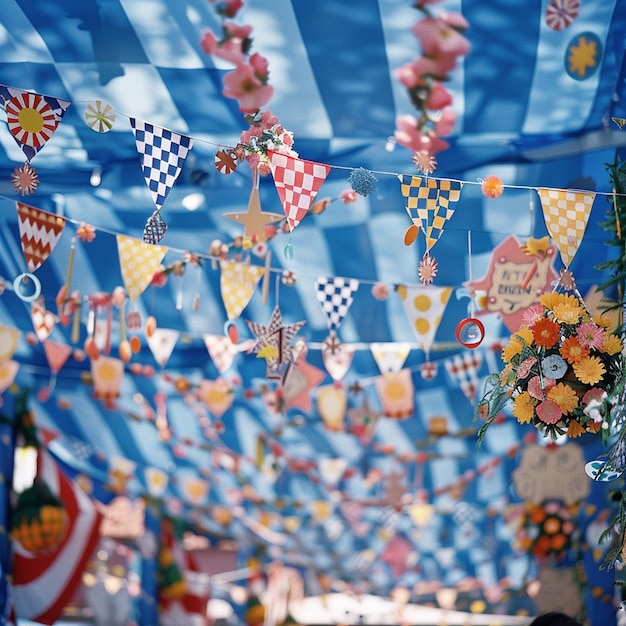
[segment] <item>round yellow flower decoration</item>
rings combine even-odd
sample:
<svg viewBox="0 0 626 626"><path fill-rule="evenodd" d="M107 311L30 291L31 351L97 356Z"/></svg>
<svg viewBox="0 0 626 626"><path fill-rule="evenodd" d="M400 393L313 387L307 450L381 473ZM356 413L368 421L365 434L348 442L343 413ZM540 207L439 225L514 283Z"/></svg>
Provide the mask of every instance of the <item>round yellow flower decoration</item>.
<svg viewBox="0 0 626 626"><path fill-rule="evenodd" d="M582 307L578 306L573 306L569 303L559 302L553 308L554 317L556 321L562 324L569 324L573 325L578 323L585 313Z"/></svg>
<svg viewBox="0 0 626 626"><path fill-rule="evenodd" d="M528 392L522 392L513 398L512 413L520 423L530 423L533 419L537 401L532 398Z"/></svg>
<svg viewBox="0 0 626 626"><path fill-rule="evenodd" d="M600 381L606 372L605 366L597 356L588 356L573 364L573 368L575 376L581 383L589 385L594 385Z"/></svg>
<svg viewBox="0 0 626 626"><path fill-rule="evenodd" d="M558 405L562 413L568 414L574 411L578 405L579 401L578 395L576 393L570 386L562 383L558 383L548 391L547 397Z"/></svg>
<svg viewBox="0 0 626 626"><path fill-rule="evenodd" d="M623 347L623 343L621 338L614 334L605 332L603 340L602 349L603 351L612 356L617 354L622 351Z"/></svg>

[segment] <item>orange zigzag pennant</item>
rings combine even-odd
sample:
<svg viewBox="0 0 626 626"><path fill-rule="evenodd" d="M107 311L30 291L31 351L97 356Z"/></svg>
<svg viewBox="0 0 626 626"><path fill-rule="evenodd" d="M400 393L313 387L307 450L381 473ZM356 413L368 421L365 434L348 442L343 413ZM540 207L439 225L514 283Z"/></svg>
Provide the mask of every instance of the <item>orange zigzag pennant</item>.
<svg viewBox="0 0 626 626"><path fill-rule="evenodd" d="M62 217L41 210L23 203L17 202L17 210L22 249L29 271L33 272L41 266L52 252L65 226L66 220Z"/></svg>

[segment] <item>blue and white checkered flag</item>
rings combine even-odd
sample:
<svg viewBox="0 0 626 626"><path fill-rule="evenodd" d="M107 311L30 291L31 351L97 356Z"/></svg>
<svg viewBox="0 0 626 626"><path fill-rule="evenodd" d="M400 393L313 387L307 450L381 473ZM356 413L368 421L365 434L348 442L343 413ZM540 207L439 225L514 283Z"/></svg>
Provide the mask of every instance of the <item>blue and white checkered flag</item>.
<svg viewBox="0 0 626 626"><path fill-rule="evenodd" d="M318 277L316 280L316 296L328 318L328 327L330 331L336 331L339 327L348 311L353 301L353 293L358 289L359 285L358 280L339 277L330 278L324 277Z"/></svg>
<svg viewBox="0 0 626 626"><path fill-rule="evenodd" d="M169 192L181 171L188 153L193 143L191 138L134 118L129 118L134 134L138 152L142 155L142 168L146 182L158 211L161 208Z"/></svg>

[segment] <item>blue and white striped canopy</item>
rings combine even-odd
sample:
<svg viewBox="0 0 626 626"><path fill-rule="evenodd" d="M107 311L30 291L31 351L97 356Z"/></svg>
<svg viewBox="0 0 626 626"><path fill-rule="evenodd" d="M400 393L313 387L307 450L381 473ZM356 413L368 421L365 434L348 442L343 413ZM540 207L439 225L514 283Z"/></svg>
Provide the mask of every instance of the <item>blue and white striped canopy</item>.
<svg viewBox="0 0 626 626"><path fill-rule="evenodd" d="M267 325L277 305L285 325L305 321L295 337L304 341L312 381L292 379L291 402L281 409L281 384L267 376L263 357L242 348L222 373L207 350L205 335L226 335L228 318L222 295L221 268L209 251L216 241L229 244L242 235L242 225L224 215L246 211L254 180L246 163L227 175L215 169L215 152L233 148L248 125L236 101L222 95L222 79L233 65L205 54L200 43L206 31L221 29L212 1L203 0L4 0L0 14L0 85L70 102L53 136L31 160L40 181L34 195L15 192L11 176L26 160L0 107L0 326L19 330L17 385L30 391L29 404L50 450L70 471L90 480L102 498L118 468L127 468L126 492L140 497L149 493L151 472L158 469L169 477L162 499L165 509L213 536L237 538L243 552L301 567L313 579L322 572L365 591L387 594L398 585L416 590L429 581L472 590L466 602L485 597L490 609L512 614L532 604L524 590L536 564L515 549L506 511L521 500L512 486L512 473L533 430L508 417L477 448L474 404L464 376L481 381L500 366L496 348L510 333L498 315L485 315L486 339L478 349L466 350L456 339L457 324L471 312L465 282L485 276L494 249L512 234L520 241L547 235L537 188L580 189L597 193L585 233L570 268L583 295L607 278L595 267L614 253L600 224L606 217L611 186L606 169L626 143L626 134L614 120L626 117L626 7L617 0L584 0L570 21L556 31L546 18L549 2L446 0L429 8L464 14L471 50L449 77L457 121L432 178L462 182L460 197L432 252L439 266L434 286L453 288L430 350L419 345L396 286L417 284L424 244L403 245L410 222L398 176L416 174L411 152L394 141L395 118L416 112L394 71L420 53L411 26L420 16L409 0L249 0L234 20L252 26L252 48L267 58L274 95L268 106L293 136L299 158L330 167L316 199L327 200L325 210L311 213L290 233L282 232L268 242L270 257L231 247L230 254L267 270L245 309L231 323L243 348L255 338L245 321ZM125 308L142 316L144 329L125 331L141 340L141 348L125 366L119 397L110 401L94 398L89 358L80 361L91 313L106 325L106 310L90 308L89 298L123 285L118 236L140 239L156 205L144 178L133 125L136 119L193 140L181 172L162 204L165 285L151 285ZM30 303L17 296L13 283L28 270L21 241L16 202L64 217L67 222L53 252L34 273L41 283L44 308L57 314L56 297L66 280L72 246L74 253L72 287L82 298L79 339L59 319L48 340L72 348L73 353L55 375L41 340L35 339ZM370 349L374 343L410 345L405 365L414 386L414 410L407 420L379 416L371 441L359 435L350 423L351 412L370 411L372 420L383 411L375 381L382 375ZM354 358L341 382L333 381L324 364L322 347L329 334L328 318L316 294L317 279L352 278L358 287L336 333L341 343L354 349ZM611 577L590 558L587 569L590 585L606 590L589 602L590 611L611 621ZM147 343L145 321L154 315L158 328L178 332L171 356L160 363ZM320 393L336 386L344 388L347 407L339 407L339 426L332 430L320 415ZM362 168L375 176L375 191L347 205L339 199L352 173ZM221 416L197 394L202 382L225 380L233 403ZM283 209L271 174L259 180L261 210L282 215ZM109 132L94 132L84 115L104 106L113 126ZM488 175L500 176L506 191L497 201L483 196L480 183ZM597 513L610 507L606 485L595 484L590 499ZM422 527L412 517L424 501L434 506L434 518ZM122 336L117 307L113 306L111 358ZM97 230L92 243L76 240L76 231L84 221ZM601 450L596 440L578 441L589 461ZM572 59L582 39L595 53ZM388 286L387 299L374 298L372 287ZM445 432L433 432L437 418L444 418ZM5 409L12 406L11 391L4 392Z"/></svg>

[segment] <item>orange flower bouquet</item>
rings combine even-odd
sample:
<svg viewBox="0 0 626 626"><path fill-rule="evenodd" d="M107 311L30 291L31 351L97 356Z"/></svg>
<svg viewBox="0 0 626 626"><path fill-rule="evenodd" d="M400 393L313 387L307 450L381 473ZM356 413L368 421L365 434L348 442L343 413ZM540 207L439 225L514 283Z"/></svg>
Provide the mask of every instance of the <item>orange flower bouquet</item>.
<svg viewBox="0 0 626 626"><path fill-rule="evenodd" d="M479 441L483 438L487 428L500 413L507 402L512 400L512 413L520 423L532 423L543 435L578 437L584 433L608 433L613 398L618 387L622 388L622 339L602 325L602 319L594 320L579 297L554 291L543 294L538 302L527 310L522 327L512 335L501 354L505 365L500 374L493 374L487 381L484 395L477 405L477 414L487 420L479 432Z"/></svg>

